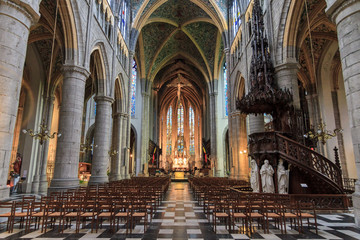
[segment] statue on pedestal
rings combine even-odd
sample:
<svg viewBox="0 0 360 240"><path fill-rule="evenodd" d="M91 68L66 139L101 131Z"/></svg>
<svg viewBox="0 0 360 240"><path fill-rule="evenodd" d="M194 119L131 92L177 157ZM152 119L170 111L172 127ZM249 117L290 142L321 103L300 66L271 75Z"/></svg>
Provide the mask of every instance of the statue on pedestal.
<svg viewBox="0 0 360 240"><path fill-rule="evenodd" d="M258 193L259 191L259 177L258 175L259 171L258 166L255 160L251 160L251 174L250 179L251 187L253 190L253 192Z"/></svg>
<svg viewBox="0 0 360 240"><path fill-rule="evenodd" d="M274 193L275 189L274 188L274 184L273 177L274 171L268 160L265 160L260 170L261 179L262 183L262 192L265 193Z"/></svg>
<svg viewBox="0 0 360 240"><path fill-rule="evenodd" d="M280 158L279 163L277 169L278 190L278 193L281 194L286 194L288 193L289 177L289 170L285 170L285 168L283 164L283 160L281 159Z"/></svg>

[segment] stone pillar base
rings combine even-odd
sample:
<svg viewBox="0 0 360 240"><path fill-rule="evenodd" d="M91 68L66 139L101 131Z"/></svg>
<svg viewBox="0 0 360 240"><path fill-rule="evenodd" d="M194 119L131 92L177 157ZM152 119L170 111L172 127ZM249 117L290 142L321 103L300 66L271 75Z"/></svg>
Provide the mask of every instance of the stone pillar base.
<svg viewBox="0 0 360 240"><path fill-rule="evenodd" d="M42 195L46 195L48 190L48 181L46 180L40 180L39 189L38 187L39 191L38 189L38 194Z"/></svg>
<svg viewBox="0 0 360 240"><path fill-rule="evenodd" d="M39 189L40 181L39 183L39 178L35 176L34 179L34 181L32 183L32 187L31 192L35 194L37 194Z"/></svg>
<svg viewBox="0 0 360 240"><path fill-rule="evenodd" d="M5 187L0 188L0 200L3 200L9 198L10 194L10 187L5 186Z"/></svg>
<svg viewBox="0 0 360 240"><path fill-rule="evenodd" d="M115 175L111 175L110 174L109 181L116 181L121 180L121 175L119 174L113 174Z"/></svg>
<svg viewBox="0 0 360 240"><path fill-rule="evenodd" d="M89 183L89 185L100 184L108 182L109 180L108 176L93 176L93 174L90 178Z"/></svg>
<svg viewBox="0 0 360 240"><path fill-rule="evenodd" d="M359 180L358 180L355 185L355 189L356 189L354 194L352 194L352 198L353 204L355 223L356 227L360 228L360 184Z"/></svg>
<svg viewBox="0 0 360 240"><path fill-rule="evenodd" d="M79 179L77 178L73 179L53 179L49 188L48 189L48 194L52 192L61 192L70 189L78 188L79 186Z"/></svg>

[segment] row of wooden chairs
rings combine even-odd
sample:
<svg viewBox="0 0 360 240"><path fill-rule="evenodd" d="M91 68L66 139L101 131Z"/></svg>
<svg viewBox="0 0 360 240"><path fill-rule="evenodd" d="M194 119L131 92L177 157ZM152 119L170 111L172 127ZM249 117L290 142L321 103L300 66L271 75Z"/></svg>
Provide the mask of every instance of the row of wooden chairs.
<svg viewBox="0 0 360 240"><path fill-rule="evenodd" d="M218 220L225 222L225 226L231 231L231 226L235 231L235 225L239 225L240 231L244 233L248 233L252 234L255 230L255 226L254 222L257 222L258 228L262 228L265 233L269 233L269 222L274 221L274 226L279 228L281 232L286 234L286 222L289 221L291 226L297 227L299 232L303 232L303 220L306 219L309 226L314 225L318 234L315 206L313 202L296 202L290 201L289 195L275 194L263 194L237 191L225 185L221 185L226 181L218 181L213 179L204 183L203 179L193 178L189 180L195 198L200 206L203 206L203 210L209 221L211 220L215 233ZM313 225L308 219L314 219Z"/></svg>
<svg viewBox="0 0 360 240"><path fill-rule="evenodd" d="M161 202L165 193L169 188L170 178L152 178L142 179L138 178L114 182L82 188L72 189L65 192L53 192L48 196L36 201L35 197L23 197L22 201L4 202L0 202L0 208L10 209L10 211L0 215L8 219L6 228L9 232L13 232L14 225L17 220L20 224L20 228L25 228L26 232L30 231L30 228L34 223L35 229L39 229L41 224L41 232L46 231L49 227L53 228L58 225L59 232L63 232L65 228L71 226L73 221L75 222L75 232L79 232L81 224L85 225L86 221L91 221L91 233L95 229L97 233L99 226L101 229L104 219L109 221L111 230L118 230L121 222L126 228L126 234L134 228L136 223L143 220L145 232L149 217L151 222L157 208Z"/></svg>

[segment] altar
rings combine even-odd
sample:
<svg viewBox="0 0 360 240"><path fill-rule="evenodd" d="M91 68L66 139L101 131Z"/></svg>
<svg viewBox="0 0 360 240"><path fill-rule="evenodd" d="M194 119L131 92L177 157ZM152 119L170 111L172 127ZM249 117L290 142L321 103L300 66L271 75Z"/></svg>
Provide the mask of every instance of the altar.
<svg viewBox="0 0 360 240"><path fill-rule="evenodd" d="M188 160L185 158L179 157L175 157L174 160L173 164L172 169L174 172L181 172L188 171L189 169Z"/></svg>

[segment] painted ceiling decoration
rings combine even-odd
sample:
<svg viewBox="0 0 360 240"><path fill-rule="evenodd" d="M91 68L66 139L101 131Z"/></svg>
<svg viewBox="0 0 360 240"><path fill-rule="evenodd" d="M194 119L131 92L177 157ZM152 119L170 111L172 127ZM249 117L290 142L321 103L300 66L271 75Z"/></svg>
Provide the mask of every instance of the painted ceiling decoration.
<svg viewBox="0 0 360 240"><path fill-rule="evenodd" d="M185 7L190 1L178 0L171 1L163 0L132 0L131 6L132 12L133 22L135 23L133 27L137 28L138 22L140 19L149 17L147 15L152 13L155 8L157 11L158 6L162 5L167 2L171 2L171 5L177 5L177 6L181 5ZM218 22L223 25L223 30L227 30L227 23L225 19L227 19L227 0L191 0L192 3L202 7L202 9L209 14L212 15L212 18L217 18Z"/></svg>
<svg viewBox="0 0 360 240"><path fill-rule="evenodd" d="M140 73L140 77L153 82L152 87L159 97L159 105L166 109L171 105L176 105L178 98L179 92L178 88L179 78L181 78L181 102L186 106L192 106L196 109L200 110L203 106L208 88L210 82L215 79L219 79L224 59L224 45L222 35L223 31L227 28L221 21L226 16L223 12L226 8L226 0L148 0L146 1L132 1L133 5L134 27L140 31L136 46L135 56Z"/></svg>
<svg viewBox="0 0 360 240"><path fill-rule="evenodd" d="M224 44L222 43L221 32L216 24L206 11L191 0L169 0L153 9L153 5L159 4L159 1L153 1L149 0L147 6L142 10L145 12L152 8L152 14L146 19L146 23L142 28L138 39L136 56L138 61L140 61L141 76L153 81L162 67L166 66L169 60L179 57L182 59L186 59L202 73L205 81L208 81L218 77L220 67L223 53ZM212 5L208 1L209 7Z"/></svg>

